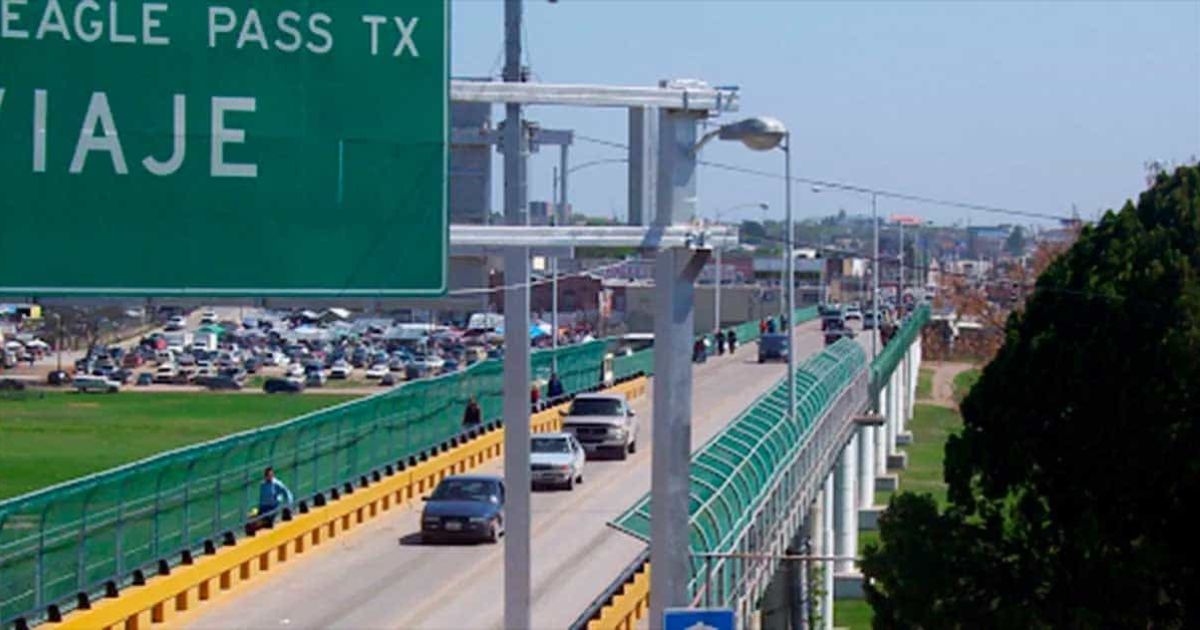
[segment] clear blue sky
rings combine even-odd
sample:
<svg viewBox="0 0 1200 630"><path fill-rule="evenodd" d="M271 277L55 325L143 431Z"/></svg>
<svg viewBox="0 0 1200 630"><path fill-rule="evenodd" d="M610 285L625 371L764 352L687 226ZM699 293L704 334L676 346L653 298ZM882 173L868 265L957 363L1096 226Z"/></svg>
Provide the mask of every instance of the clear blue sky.
<svg viewBox="0 0 1200 630"><path fill-rule="evenodd" d="M797 174L972 202L1053 214L1068 214L1073 203L1086 219L1137 194L1143 187L1143 163L1151 159L1183 161L1200 154L1200 2L855 2L636 0L528 0L526 7L526 59L538 81L652 85L660 78L701 78L715 85L740 85L743 110L722 120L761 113L782 118L793 131ZM453 0L453 71L456 76L498 76L502 65L503 7L499 0ZM699 182L701 213L755 201L769 202L776 217L782 215L782 182L702 169ZM625 166L611 163L573 174L571 202L584 213L625 216ZM529 111L544 127L575 128L580 134L624 142L627 122L623 110L590 110L542 107ZM940 223L1030 222L991 214L880 199L881 213L912 213ZM797 217L868 209L865 197L796 187ZM781 154L754 154L734 143L713 143L703 159L768 170L782 169ZM557 152L551 149L531 159L531 200L548 200ZM573 163L621 155L617 150L582 142L573 149ZM502 209L498 159L494 209ZM761 210L741 210L743 216L761 216Z"/></svg>

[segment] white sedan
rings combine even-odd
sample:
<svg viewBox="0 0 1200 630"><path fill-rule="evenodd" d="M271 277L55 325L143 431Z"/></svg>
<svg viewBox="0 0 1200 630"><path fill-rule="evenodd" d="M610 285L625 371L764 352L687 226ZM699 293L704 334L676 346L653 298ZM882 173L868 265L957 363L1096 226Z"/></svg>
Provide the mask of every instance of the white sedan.
<svg viewBox="0 0 1200 630"><path fill-rule="evenodd" d="M546 433L533 436L531 442L531 475L534 485L553 485L572 490L575 484L583 482L583 472L586 456L584 449L572 434L564 433Z"/></svg>
<svg viewBox="0 0 1200 630"><path fill-rule="evenodd" d="M378 363L371 366L365 373L366 378L371 379L380 379L390 373L388 365L382 363Z"/></svg>

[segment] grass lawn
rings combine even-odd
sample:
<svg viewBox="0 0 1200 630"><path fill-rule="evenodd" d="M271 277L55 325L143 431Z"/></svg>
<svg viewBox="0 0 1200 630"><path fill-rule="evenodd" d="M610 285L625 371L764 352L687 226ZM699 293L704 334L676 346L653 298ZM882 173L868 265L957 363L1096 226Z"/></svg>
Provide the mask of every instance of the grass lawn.
<svg viewBox="0 0 1200 630"><path fill-rule="evenodd" d="M955 400L961 402L974 384L978 381L981 375L981 370L977 368L972 368L959 373L955 376L953 382L953 393Z"/></svg>
<svg viewBox="0 0 1200 630"><path fill-rule="evenodd" d="M869 630L872 626L873 612L869 604L864 600L836 600L834 606L835 627L846 628L853 630Z"/></svg>
<svg viewBox="0 0 1200 630"><path fill-rule="evenodd" d="M921 367L918 373L918 381L916 391L916 396L918 400L932 398L932 388L934 368Z"/></svg>
<svg viewBox="0 0 1200 630"><path fill-rule="evenodd" d="M350 400L355 396L324 395L316 396L269 396L260 394L182 393L125 393L113 395L49 392L44 395L0 400L0 500L139 459L167 450L274 423L323 407Z"/></svg>

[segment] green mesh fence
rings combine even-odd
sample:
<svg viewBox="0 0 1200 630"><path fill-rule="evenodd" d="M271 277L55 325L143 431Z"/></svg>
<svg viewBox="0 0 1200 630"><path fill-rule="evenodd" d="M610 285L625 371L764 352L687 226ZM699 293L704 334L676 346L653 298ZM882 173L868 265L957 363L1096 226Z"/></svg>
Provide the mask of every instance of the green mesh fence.
<svg viewBox="0 0 1200 630"><path fill-rule="evenodd" d="M931 313L928 305L922 305L917 308L907 317L885 346L871 363L871 392L874 397L886 384L892 373L903 358L906 351L920 333L921 329L928 323Z"/></svg>
<svg viewBox="0 0 1200 630"><path fill-rule="evenodd" d="M501 417L503 384L501 360L488 360L455 374L410 383L386 392L301 416L283 423L178 450L0 503L0 625L22 616L39 617L48 604L70 602L76 593L98 591L108 581L127 584L135 570L150 570L160 559L177 560L181 551L200 548L206 540L219 540L224 532L241 530L256 502L262 470L270 464L299 499L358 480L359 476L404 460L459 434L467 398L475 395L486 419ZM558 373L568 394L591 388L599 383L606 343L598 341L557 350ZM533 352L532 369L548 376L556 351Z"/></svg>
<svg viewBox="0 0 1200 630"><path fill-rule="evenodd" d="M797 455L807 432L838 395L866 365L866 355L857 343L844 339L798 364L796 371L798 422L787 420L787 381L783 378L692 456L690 502L690 544L696 554L730 552L775 478ZM649 541L651 528L650 497L646 496L613 522L617 527Z"/></svg>

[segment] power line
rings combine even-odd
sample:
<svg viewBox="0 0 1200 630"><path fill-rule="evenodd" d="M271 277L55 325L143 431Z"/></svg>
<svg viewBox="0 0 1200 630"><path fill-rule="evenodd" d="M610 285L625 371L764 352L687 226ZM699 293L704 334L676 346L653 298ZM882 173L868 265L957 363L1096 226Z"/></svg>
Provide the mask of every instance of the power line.
<svg viewBox="0 0 1200 630"><path fill-rule="evenodd" d="M1074 217L1014 209L985 204L947 199L883 189L838 181L803 177L792 175L792 181L837 190L862 194L869 194L892 199L996 214L1062 221L1073 221ZM726 171L780 180L786 179L784 175L777 173L704 160L697 160L699 165ZM628 149L628 145L618 142L576 134L576 138L582 141L618 149Z"/></svg>

